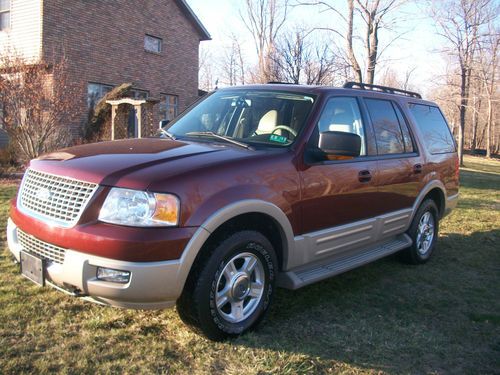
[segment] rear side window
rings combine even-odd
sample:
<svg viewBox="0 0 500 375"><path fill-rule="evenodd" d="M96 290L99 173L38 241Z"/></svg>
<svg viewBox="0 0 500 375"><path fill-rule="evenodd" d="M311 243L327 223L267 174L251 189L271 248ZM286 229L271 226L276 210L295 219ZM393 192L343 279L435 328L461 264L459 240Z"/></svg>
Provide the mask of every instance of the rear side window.
<svg viewBox="0 0 500 375"><path fill-rule="evenodd" d="M365 99L366 104L373 124L377 146L378 153L379 155L404 153L405 151L404 141L398 118L391 102L386 100L370 99Z"/></svg>
<svg viewBox="0 0 500 375"><path fill-rule="evenodd" d="M431 154L447 153L455 151L455 143L444 117L438 107L419 104L410 103L409 108L415 119L417 124L423 135L423 140L426 147Z"/></svg>

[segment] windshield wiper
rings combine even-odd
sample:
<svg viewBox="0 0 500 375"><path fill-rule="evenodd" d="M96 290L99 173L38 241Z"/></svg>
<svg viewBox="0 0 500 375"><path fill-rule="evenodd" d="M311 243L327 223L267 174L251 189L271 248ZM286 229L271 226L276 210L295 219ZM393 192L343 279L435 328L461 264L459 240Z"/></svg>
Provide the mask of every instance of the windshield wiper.
<svg viewBox="0 0 500 375"><path fill-rule="evenodd" d="M189 132L184 135L189 136L207 136L223 140L229 143L231 143L247 149L253 150L253 147L248 144L238 141L235 140L230 137L221 135L218 134L210 131L199 132L195 131L196 132Z"/></svg>
<svg viewBox="0 0 500 375"><path fill-rule="evenodd" d="M165 136L173 140L176 140L176 137L171 133L167 131L162 128L159 128L158 130L158 134L159 132L160 134Z"/></svg>

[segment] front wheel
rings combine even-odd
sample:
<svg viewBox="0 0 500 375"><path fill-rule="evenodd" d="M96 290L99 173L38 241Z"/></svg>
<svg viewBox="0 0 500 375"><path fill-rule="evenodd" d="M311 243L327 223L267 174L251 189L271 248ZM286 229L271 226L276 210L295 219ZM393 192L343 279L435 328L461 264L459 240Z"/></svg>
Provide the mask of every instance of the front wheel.
<svg viewBox="0 0 500 375"><path fill-rule="evenodd" d="M190 326L210 339L219 340L238 335L253 328L261 321L269 306L273 295L276 272L276 259L272 245L261 233L253 231L242 231L230 235L208 252L200 257L191 272L182 295L177 302L177 309L182 320Z"/></svg>
<svg viewBox="0 0 500 375"><path fill-rule="evenodd" d="M425 263L433 253L438 235L439 222L437 206L433 200L427 198L421 205L417 211L409 229L407 233L411 238L413 242L412 246L402 251L403 260L412 264L418 264Z"/></svg>

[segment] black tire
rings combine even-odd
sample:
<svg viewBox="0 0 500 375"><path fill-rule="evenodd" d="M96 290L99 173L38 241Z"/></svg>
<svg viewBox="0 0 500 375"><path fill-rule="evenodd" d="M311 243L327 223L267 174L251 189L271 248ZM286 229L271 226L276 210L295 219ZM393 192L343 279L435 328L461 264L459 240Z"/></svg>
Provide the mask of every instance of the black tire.
<svg viewBox="0 0 500 375"><path fill-rule="evenodd" d="M205 249L193 266L181 296L177 302L177 310L182 320L194 330L212 340L217 341L236 336L256 327L263 318L271 303L274 292L277 267L276 255L272 246L268 239L260 233L255 231L241 231L229 235L210 249ZM249 264L250 260L254 260L255 264L253 271L245 270L245 265ZM225 298L229 301L225 305L217 307L216 301L223 302ZM259 297L251 296L256 289ZM242 319L234 322L228 319ZM243 314L246 308L248 315ZM223 293L226 297L219 297ZM227 278L230 274L235 276ZM242 315L237 315L238 310Z"/></svg>
<svg viewBox="0 0 500 375"><path fill-rule="evenodd" d="M409 229L408 229L407 233L411 238L413 242L411 246L401 252L401 259L407 263L414 264L421 264L427 262L433 253L438 236L439 226L439 220L438 209L434 201L430 199L426 199L420 206L415 215ZM420 233L419 237L419 226L424 217L429 217L430 214L433 226L433 233L432 240L426 241L426 245L424 247L422 237L427 238Z"/></svg>

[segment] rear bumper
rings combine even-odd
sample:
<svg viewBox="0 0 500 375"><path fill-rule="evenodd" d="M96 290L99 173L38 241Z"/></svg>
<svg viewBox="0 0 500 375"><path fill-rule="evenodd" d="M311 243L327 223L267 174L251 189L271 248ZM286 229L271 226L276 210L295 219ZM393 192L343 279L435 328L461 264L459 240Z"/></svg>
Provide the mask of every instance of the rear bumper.
<svg viewBox="0 0 500 375"><path fill-rule="evenodd" d="M159 309L173 306L181 293L186 275L181 259L177 260L146 262L134 262L117 260L93 255L66 248L63 263L48 262L45 274L48 283L71 294L83 297L92 301L118 307L142 309ZM96 276L98 267L103 267L121 270L130 272L130 279L128 283L122 284L98 280ZM18 238L18 226L9 218L7 229L7 237L9 249L18 262L23 247Z"/></svg>

